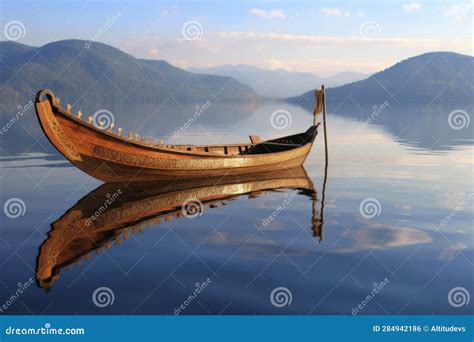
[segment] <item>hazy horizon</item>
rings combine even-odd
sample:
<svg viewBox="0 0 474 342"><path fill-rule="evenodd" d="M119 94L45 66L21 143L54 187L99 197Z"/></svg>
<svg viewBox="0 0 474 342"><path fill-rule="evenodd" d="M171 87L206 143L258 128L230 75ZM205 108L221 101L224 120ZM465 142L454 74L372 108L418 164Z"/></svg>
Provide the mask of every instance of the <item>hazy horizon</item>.
<svg viewBox="0 0 474 342"><path fill-rule="evenodd" d="M373 74L388 68L397 63L413 57L431 53L438 53L440 52L455 53L473 57L473 55L460 53L458 52L447 50L437 50L435 51L429 51L423 52L419 54L406 57L402 60L396 61L392 64L387 66L382 69L367 73L351 70L340 70L330 74L326 75L317 74L313 72L309 71L300 71L287 69L280 67L263 67L255 65L238 63L234 64L223 64L215 65L207 67L200 67L192 65L188 67L182 67L182 69L187 71L194 72L190 69L202 69L202 70L215 68L220 67L228 67L249 66L257 68L263 70L282 70L290 72L301 73L307 73L326 78L330 78L340 74L349 73L357 73L366 75L368 77ZM69 38L60 40L51 41L41 45L22 44L32 47L37 48L49 44L70 40L86 41L86 40L75 38ZM99 42L118 49L134 57L139 59L154 60L163 60L165 59L149 57L151 58L143 58L123 50L117 47L103 42ZM8 40L2 40L1 42L8 42ZM180 67L175 65L170 62L173 66ZM164 60L168 63L170 61Z"/></svg>
<svg viewBox="0 0 474 342"><path fill-rule="evenodd" d="M180 68L205 68L223 65L246 64L266 69L283 69L291 71L308 72L325 77L346 71L370 74L384 69L400 61L419 54L440 50L460 53L472 56L472 1L464 1L447 4L435 2L429 4L416 1L377 3L370 1L356 3L332 2L320 2L316 4L306 1L296 3L278 2L226 2L225 6L209 2L193 1L178 4L174 2L154 3L150 1L135 2L133 6L115 1L71 2L44 1L41 6L31 1L3 1L1 5L2 13L3 39L16 41L27 45L40 46L50 42L67 39L79 39L101 42L118 48L138 58L163 59ZM41 19L46 15L42 11L47 11L47 16L54 25L45 26Z"/></svg>

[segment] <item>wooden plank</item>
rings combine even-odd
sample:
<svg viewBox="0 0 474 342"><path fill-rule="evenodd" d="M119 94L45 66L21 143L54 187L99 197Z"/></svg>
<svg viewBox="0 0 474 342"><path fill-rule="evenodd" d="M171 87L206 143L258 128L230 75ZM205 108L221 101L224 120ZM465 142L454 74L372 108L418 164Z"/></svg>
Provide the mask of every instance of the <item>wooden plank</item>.
<svg viewBox="0 0 474 342"><path fill-rule="evenodd" d="M257 145L255 144L260 144L262 141L260 136L254 135L250 135L249 137L252 143L252 144Z"/></svg>

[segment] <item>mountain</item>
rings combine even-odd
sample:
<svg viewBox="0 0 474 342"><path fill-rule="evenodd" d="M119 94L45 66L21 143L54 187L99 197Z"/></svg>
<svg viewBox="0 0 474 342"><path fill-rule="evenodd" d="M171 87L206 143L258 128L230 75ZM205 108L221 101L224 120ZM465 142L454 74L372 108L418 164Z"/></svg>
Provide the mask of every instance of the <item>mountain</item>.
<svg viewBox="0 0 474 342"><path fill-rule="evenodd" d="M35 48L30 46L10 41L2 41L0 44L0 58L5 65L3 66L9 66L15 64L18 56L24 55L29 52Z"/></svg>
<svg viewBox="0 0 474 342"><path fill-rule="evenodd" d="M241 64L242 65L225 65L208 68L189 68L186 70L202 74L229 76L249 86L262 95L269 98L276 97L287 97L299 95L307 90L323 84L327 86L336 86L368 77L368 75L354 72L342 72L327 78L321 77L310 73L289 71L282 69L273 70L260 68L253 66Z"/></svg>
<svg viewBox="0 0 474 342"><path fill-rule="evenodd" d="M328 105L335 104L339 105L348 102L360 104L379 104L385 101L392 103L402 102L421 103L429 103L433 101L448 102L472 102L473 97L474 71L474 57L450 52L432 52L416 56L402 61L361 81L355 82L338 87L327 89ZM298 97L290 98L289 101L309 107L313 106L314 98L314 91L309 91Z"/></svg>
<svg viewBox="0 0 474 342"><path fill-rule="evenodd" d="M175 67L164 61L138 59L115 48L101 43L86 44L86 41L76 40L64 40L37 47L32 47L8 41L0 43L0 94L3 106L10 111L34 98L35 92L42 88L50 88L65 101L72 104L87 102L148 102L160 105L168 101L175 101L179 103L199 103L225 101L254 101L259 97L250 87L228 77L195 74Z"/></svg>

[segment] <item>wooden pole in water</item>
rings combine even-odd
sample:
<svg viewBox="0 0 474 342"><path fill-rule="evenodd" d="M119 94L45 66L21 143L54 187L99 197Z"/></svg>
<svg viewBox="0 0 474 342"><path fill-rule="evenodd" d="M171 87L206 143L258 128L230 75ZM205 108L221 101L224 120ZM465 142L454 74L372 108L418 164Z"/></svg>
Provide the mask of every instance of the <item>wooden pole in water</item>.
<svg viewBox="0 0 474 342"><path fill-rule="evenodd" d="M324 216L324 210L325 196L328 170L328 165L326 161L325 168L324 177L323 181L322 196L321 200L320 217L320 242L322 241L323 237Z"/></svg>
<svg viewBox="0 0 474 342"><path fill-rule="evenodd" d="M325 152L325 167L327 170L328 160L328 152L327 135L326 116L326 101L325 88L323 84L321 87L323 94L323 124L324 132Z"/></svg>
<svg viewBox="0 0 474 342"><path fill-rule="evenodd" d="M326 98L324 85L322 85L323 97L323 122L324 132L325 154L325 167L323 185L321 202L320 215L321 229L320 242L323 238L322 234L323 230L322 228L324 223L324 209L325 195L327 179L328 171L328 148L327 137L326 114Z"/></svg>

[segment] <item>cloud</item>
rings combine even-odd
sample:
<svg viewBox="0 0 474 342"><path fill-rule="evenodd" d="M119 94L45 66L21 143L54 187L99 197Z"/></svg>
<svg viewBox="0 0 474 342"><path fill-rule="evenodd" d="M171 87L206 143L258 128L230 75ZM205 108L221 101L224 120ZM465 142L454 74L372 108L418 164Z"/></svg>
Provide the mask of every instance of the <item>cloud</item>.
<svg viewBox="0 0 474 342"><path fill-rule="evenodd" d="M248 10L248 14L258 17L267 19L274 18L281 18L281 19L285 18L285 15L282 10L266 10L255 8Z"/></svg>
<svg viewBox="0 0 474 342"><path fill-rule="evenodd" d="M360 17L361 17L365 15L365 13L360 11L355 14Z"/></svg>
<svg viewBox="0 0 474 342"><path fill-rule="evenodd" d="M148 51L148 55L152 57L158 57L160 54L160 50L156 48L150 48Z"/></svg>
<svg viewBox="0 0 474 342"><path fill-rule="evenodd" d="M264 59L263 63L260 67L271 69L284 69L289 71L306 72L312 72L321 76L329 76L339 72L348 70L353 71L357 71L370 74L381 70L394 63L390 61L382 61L378 62L370 61L360 61L348 60L333 58L314 58L302 59L298 58L293 60L291 59L281 60L283 59L268 58L270 59ZM325 66L322 68L315 68L315 66Z"/></svg>
<svg viewBox="0 0 474 342"><path fill-rule="evenodd" d="M347 18L349 18L352 16L351 12L345 11L345 12L338 8L328 8L324 7L320 9L320 11L321 13L328 16L343 16ZM356 14L360 16L359 13L362 13L363 16L363 12L359 12Z"/></svg>
<svg viewBox="0 0 474 342"><path fill-rule="evenodd" d="M166 8L160 11L160 15L163 16L174 16L179 14L179 12L178 7L175 6L171 6L173 7Z"/></svg>
<svg viewBox="0 0 474 342"><path fill-rule="evenodd" d="M263 34L252 32L215 32L218 37L231 40L255 41L276 43L281 42L286 44L291 43L295 43L311 45L314 44L328 46L334 45L347 46L367 46L384 45L404 47L413 47L417 48L422 47L426 49L439 49L442 47L449 48L442 39L434 38L410 38L402 37L380 38L368 42L364 37L356 36L328 36L306 35L280 34ZM460 41L452 40L450 45L451 49L460 44L466 44L466 41Z"/></svg>
<svg viewBox="0 0 474 342"><path fill-rule="evenodd" d="M466 249L468 249L468 246L463 242L457 242L449 246L444 250L441 252L440 259L445 260L451 260L455 257L461 252Z"/></svg>
<svg viewBox="0 0 474 342"><path fill-rule="evenodd" d="M376 72L410 56L428 51L442 50L450 50L463 53L470 53L470 39L417 38L409 37L380 37L374 40L367 40L358 35L350 36L325 36L246 32L229 32L209 32L204 39L191 41L180 38L162 37L151 35L145 35L133 40L124 40L119 47L137 57L144 58L163 59L179 67L207 67L225 64L246 64L275 69L281 68L289 70L311 72L322 75L328 75L347 70L368 73ZM380 54L367 54L367 51L380 51ZM341 55L341 49L350 53Z"/></svg>
<svg viewBox="0 0 474 342"><path fill-rule="evenodd" d="M443 9L443 14L444 16L453 17L457 20L461 21L469 18L472 16L472 12L473 8L472 4L458 4L456 5L448 6Z"/></svg>
<svg viewBox="0 0 474 342"><path fill-rule="evenodd" d="M361 229L351 230L344 233L340 242L341 247L333 250L333 252L340 253L349 253L358 252L366 250L397 248L421 244L427 244L432 243L433 240L429 233L419 229L408 227L397 227L397 229L390 230L380 225L373 225L368 227L370 229Z"/></svg>
<svg viewBox="0 0 474 342"><path fill-rule="evenodd" d="M328 8L324 7L320 9L320 12L325 15L334 16L338 16L342 14L342 11L338 8Z"/></svg>
<svg viewBox="0 0 474 342"><path fill-rule="evenodd" d="M286 69L286 70L290 69L290 68L287 63L283 62L280 60L273 58L267 58L269 59L264 59L264 65L269 68L272 69Z"/></svg>
<svg viewBox="0 0 474 342"><path fill-rule="evenodd" d="M402 9L406 12L414 12L420 10L422 6L418 2L412 1L414 2L404 4L402 5Z"/></svg>

